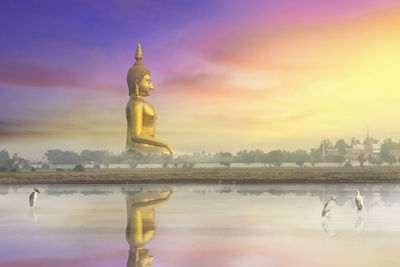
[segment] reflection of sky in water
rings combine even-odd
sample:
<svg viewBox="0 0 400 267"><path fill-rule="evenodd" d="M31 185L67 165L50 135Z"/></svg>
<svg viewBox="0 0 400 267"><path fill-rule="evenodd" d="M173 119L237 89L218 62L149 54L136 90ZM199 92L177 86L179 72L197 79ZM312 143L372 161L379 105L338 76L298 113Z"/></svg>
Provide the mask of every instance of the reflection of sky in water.
<svg viewBox="0 0 400 267"><path fill-rule="evenodd" d="M355 266L398 265L397 249L400 245L400 186L393 184L361 184L317 185L313 184L295 185L227 185L177 185L174 197L168 203L155 207L157 230L153 239L145 245L154 257L153 266L278 266L282 265L303 266ZM170 189L165 185L124 185L124 192L121 186L109 185L49 185L40 187L36 210L29 209L28 198L32 188L28 186L0 186L0 266L127 266L129 246L125 237L127 222L126 194L154 192ZM331 195L336 195L340 205L333 208L330 220L320 218L322 207ZM359 189L364 198L364 209L360 218L356 213L353 194Z"/></svg>

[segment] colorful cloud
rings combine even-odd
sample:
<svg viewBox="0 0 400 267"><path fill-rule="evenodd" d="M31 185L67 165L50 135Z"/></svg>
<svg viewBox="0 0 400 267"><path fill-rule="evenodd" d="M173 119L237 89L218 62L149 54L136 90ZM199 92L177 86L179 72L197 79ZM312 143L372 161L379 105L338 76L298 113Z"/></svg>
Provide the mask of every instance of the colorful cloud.
<svg viewBox="0 0 400 267"><path fill-rule="evenodd" d="M2 102L0 109L0 149L4 147L22 153L31 144L40 145L42 151L55 144L79 151L89 146L120 151L124 148L126 125L124 111L128 96L125 74L134 61L133 56L137 41L142 43L145 65L151 70L155 88L153 95L148 98L158 112L157 136L173 145L178 152L207 151L236 151L240 149L309 148L317 145L321 137L348 138L365 135L367 127L378 138L390 137L400 139L400 128L394 126L399 119L397 108L400 98L398 91L400 83L396 70L400 57L400 38L396 30L400 25L400 7L397 1L315 1L285 1L207 1L191 4L178 1L153 3L120 1L113 3L98 1L95 5L89 1L79 2L80 9L73 8L78 2L58 2L45 1L38 4L3 1L0 7L4 30L0 40L0 94Z"/></svg>

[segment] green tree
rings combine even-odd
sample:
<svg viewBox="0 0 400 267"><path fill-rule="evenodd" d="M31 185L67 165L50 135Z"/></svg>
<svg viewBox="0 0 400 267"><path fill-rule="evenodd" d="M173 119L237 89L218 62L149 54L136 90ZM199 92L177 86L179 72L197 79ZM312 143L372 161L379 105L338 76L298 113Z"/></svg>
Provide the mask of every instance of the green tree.
<svg viewBox="0 0 400 267"><path fill-rule="evenodd" d="M57 149L53 150L49 150L45 153L45 157L46 157L48 161L54 164L79 164L81 161L79 154L76 153L71 151L61 151L60 149Z"/></svg>
<svg viewBox="0 0 400 267"><path fill-rule="evenodd" d="M85 171L85 169L81 164L77 164L73 169L74 171L81 172Z"/></svg>
<svg viewBox="0 0 400 267"><path fill-rule="evenodd" d="M285 151L281 151L283 157L282 161L285 162L295 163L297 159L296 152Z"/></svg>
<svg viewBox="0 0 400 267"><path fill-rule="evenodd" d="M226 152L219 152L214 155L214 159L215 161L220 163L220 164L225 166L229 168L234 159L232 153Z"/></svg>
<svg viewBox="0 0 400 267"><path fill-rule="evenodd" d="M279 167L282 165L284 159L282 151L278 150L275 150L268 153L271 162L274 166Z"/></svg>
<svg viewBox="0 0 400 267"><path fill-rule="evenodd" d="M220 162L220 164L228 168L231 166L231 162Z"/></svg>
<svg viewBox="0 0 400 267"><path fill-rule="evenodd" d="M393 164L397 163L397 161L395 157L396 156L390 155L387 161L389 164L389 165L393 165Z"/></svg>
<svg viewBox="0 0 400 267"><path fill-rule="evenodd" d="M376 159L373 155L372 157L372 154L369 154L367 158L368 162L372 165L375 165L376 163Z"/></svg>
<svg viewBox="0 0 400 267"><path fill-rule="evenodd" d="M325 154L326 156L327 152L328 147L329 148L333 148L333 145L329 139L324 139L324 141L323 139L319 148L321 150L321 154Z"/></svg>
<svg viewBox="0 0 400 267"><path fill-rule="evenodd" d="M262 161L262 157L264 154L264 152L260 150L256 149L258 150L252 151L250 151L249 154L250 158L252 163L258 163L256 162L260 163Z"/></svg>
<svg viewBox="0 0 400 267"><path fill-rule="evenodd" d="M351 168L352 166L352 165L348 160L344 165L345 168Z"/></svg>
<svg viewBox="0 0 400 267"><path fill-rule="evenodd" d="M110 155L112 155L109 151L103 150L94 151L88 150L83 150L80 154L81 161L84 163L91 163L89 162L101 163L103 164L108 163L108 159Z"/></svg>
<svg viewBox="0 0 400 267"><path fill-rule="evenodd" d="M10 164L10 159L8 151L4 150L0 151L0 167L4 167L7 168L11 167Z"/></svg>
<svg viewBox="0 0 400 267"><path fill-rule="evenodd" d="M237 153L237 162L250 164L251 162L251 158L249 156L249 152L246 150L242 150L238 152Z"/></svg>
<svg viewBox="0 0 400 267"><path fill-rule="evenodd" d="M317 163L321 162L322 160L322 151L319 149L311 149L309 155L309 159L311 163L312 167L313 166Z"/></svg>
<svg viewBox="0 0 400 267"><path fill-rule="evenodd" d="M272 164L271 159L269 154L263 154L263 157L262 155L261 159L262 164L263 162L265 169L268 163L270 168L272 167Z"/></svg>
<svg viewBox="0 0 400 267"><path fill-rule="evenodd" d="M359 161L361 167L364 167L364 164L366 160L364 154L362 153L358 156L357 160Z"/></svg>
<svg viewBox="0 0 400 267"><path fill-rule="evenodd" d="M302 150L298 150L294 152L295 159L295 163L300 167L301 167L309 160L309 156L306 151Z"/></svg>
<svg viewBox="0 0 400 267"><path fill-rule="evenodd" d="M338 165L342 165L342 164L345 160L344 156L340 155L329 155L325 157L325 160L328 162L334 162L340 164Z"/></svg>
<svg viewBox="0 0 400 267"><path fill-rule="evenodd" d="M346 148L348 147L344 140L343 139L339 139L339 141L338 139L335 145L335 148L337 148L339 152L339 155L344 156L346 153Z"/></svg>
<svg viewBox="0 0 400 267"><path fill-rule="evenodd" d="M395 142L390 138L386 138L381 146L380 157L382 160L383 161L388 163L391 165L396 162L396 159L389 153L393 150L395 150L400 149L400 144Z"/></svg>

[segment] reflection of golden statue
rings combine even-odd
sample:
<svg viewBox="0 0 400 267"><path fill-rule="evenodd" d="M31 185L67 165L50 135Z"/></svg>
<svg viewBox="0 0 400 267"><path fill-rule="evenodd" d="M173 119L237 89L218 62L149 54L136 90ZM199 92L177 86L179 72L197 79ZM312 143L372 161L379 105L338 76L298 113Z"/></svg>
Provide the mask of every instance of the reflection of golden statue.
<svg viewBox="0 0 400 267"><path fill-rule="evenodd" d="M133 195L127 195L126 201L127 209L127 218L126 239L130 247L127 267L138 267L151 266L153 258L150 253L150 250L144 248L145 244L149 242L154 237L156 229L155 218L155 207L163 204L170 200L174 196L174 192L170 191L165 192L140 192Z"/></svg>
<svg viewBox="0 0 400 267"><path fill-rule="evenodd" d="M140 43L139 43L135 54L136 62L128 71L127 80L130 98L126 107L127 129L127 138L126 147L127 151L134 151L144 153L158 153L156 154L166 153L175 154L171 146L165 142L162 141L155 138L155 130L156 114L154 108L149 103L144 100L144 97L149 95L154 88L151 82L151 75L149 70L145 67L141 61L142 57L142 53Z"/></svg>

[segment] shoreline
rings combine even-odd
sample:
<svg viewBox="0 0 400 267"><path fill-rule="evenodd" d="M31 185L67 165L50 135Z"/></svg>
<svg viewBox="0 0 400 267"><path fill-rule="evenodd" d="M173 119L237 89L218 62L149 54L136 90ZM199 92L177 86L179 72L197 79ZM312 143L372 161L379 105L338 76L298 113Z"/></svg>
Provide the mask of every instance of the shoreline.
<svg viewBox="0 0 400 267"><path fill-rule="evenodd" d="M19 172L4 172L0 173L0 184L124 184L147 183L234 183L242 184L247 183L357 183L393 183L400 182L400 168L394 167L382 167L380 168L351 168L353 169L335 168L253 168L227 169L223 168L213 169L150 169L110 170L86 170L85 172L65 171L61 172L55 171Z"/></svg>

